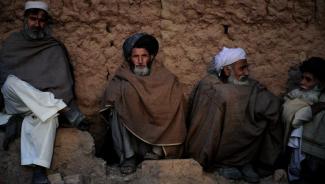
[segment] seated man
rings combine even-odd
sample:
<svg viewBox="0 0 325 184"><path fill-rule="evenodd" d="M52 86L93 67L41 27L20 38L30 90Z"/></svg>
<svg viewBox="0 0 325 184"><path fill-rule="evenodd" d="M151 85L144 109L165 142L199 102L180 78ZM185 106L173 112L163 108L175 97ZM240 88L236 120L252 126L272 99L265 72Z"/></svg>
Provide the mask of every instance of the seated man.
<svg viewBox="0 0 325 184"><path fill-rule="evenodd" d="M123 51L125 60L112 79L109 83L106 89L103 100L103 107L110 108L111 106L110 117L106 116L109 121L110 130L112 135L114 148L120 160L121 166L120 171L125 174L134 172L139 161L146 159L172 158L180 156L182 145L185 139L186 133L184 105L184 99L182 89L175 75L168 71L162 64L155 60L156 55L159 47L158 42L154 37L145 33L137 33L126 39L123 45Z"/></svg>
<svg viewBox="0 0 325 184"><path fill-rule="evenodd" d="M48 5L40 1L29 1L25 3L24 22L24 26L22 31L13 33L4 41L0 53L0 82L3 113L0 114L0 125L6 127L6 133L3 148L7 150L10 142L18 135L21 126L21 165L36 165L33 177L33 183L47 183L48 180L45 174L45 169L50 167L52 157L56 131L58 124L58 112L62 112L72 124L83 130L88 129L88 124L84 116L77 107L74 102L73 85L73 79L68 56L64 46L51 36L49 24L51 22L51 18L48 13Z"/></svg>
<svg viewBox="0 0 325 184"><path fill-rule="evenodd" d="M249 182L259 182L259 176L253 169L252 164L257 164L265 169L265 166L272 166L281 150L282 128L278 121L280 106L280 100L269 92L255 80L248 78L248 67L245 50L238 48L225 48L214 57L213 63L214 65L209 74L198 83L191 96L189 115L188 119L189 129L185 148L189 157L193 157L206 169L218 168L219 174L229 179L244 179Z"/></svg>
<svg viewBox="0 0 325 184"><path fill-rule="evenodd" d="M324 112L320 113L319 112L325 109L324 89L325 75L324 73L325 69L325 60L317 57L312 57L301 64L299 68L302 75L299 88L290 91L285 97L285 102L283 105L283 109L282 118L286 125L286 134L284 143L289 147L289 151L291 155L288 170L289 180L291 181L303 179L313 179L313 181L318 181L314 178L318 177L321 178L320 171L322 166L325 170L325 138L323 134L325 125L324 122ZM306 168L301 168L302 164Z"/></svg>

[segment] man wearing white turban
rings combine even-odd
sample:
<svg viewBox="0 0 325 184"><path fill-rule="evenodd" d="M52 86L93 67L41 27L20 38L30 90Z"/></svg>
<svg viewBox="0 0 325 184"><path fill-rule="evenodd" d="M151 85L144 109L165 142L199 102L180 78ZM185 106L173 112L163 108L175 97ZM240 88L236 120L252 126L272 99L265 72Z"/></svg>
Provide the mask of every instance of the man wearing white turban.
<svg viewBox="0 0 325 184"><path fill-rule="evenodd" d="M42 1L27 1L25 5L23 29L19 32L13 32L3 43L0 50L0 103L0 112L3 108L3 113L0 113L0 126L5 128L5 137L3 143L3 150L9 150L9 143L21 134L21 165L33 166L34 170L32 181L34 183L49 183L46 173L46 168L50 167L52 158L55 138L58 125L58 116L61 112L72 125L82 130L87 130L90 125L75 103L74 92L74 82L67 52L63 44L51 36L50 26L52 21L48 11L48 5Z"/></svg>
<svg viewBox="0 0 325 184"><path fill-rule="evenodd" d="M213 68L209 70L209 74L200 81L193 91L190 100L190 106L188 120L188 134L186 142L186 148L187 156L194 158L206 169L213 169L217 168L219 174L229 179L243 179L250 183L259 182L259 172L260 168L267 169L270 171L274 171L274 164L281 150L281 142L283 135L282 127L278 122L280 111L280 100L268 91L256 81L248 77L249 74L245 51L240 48L228 48L224 47L221 52L216 55L213 60Z"/></svg>
<svg viewBox="0 0 325 184"><path fill-rule="evenodd" d="M241 48L229 48L223 47L222 51L213 58L213 63L215 68L218 73L219 74L224 67L232 64L240 60L245 60L246 58L246 52Z"/></svg>

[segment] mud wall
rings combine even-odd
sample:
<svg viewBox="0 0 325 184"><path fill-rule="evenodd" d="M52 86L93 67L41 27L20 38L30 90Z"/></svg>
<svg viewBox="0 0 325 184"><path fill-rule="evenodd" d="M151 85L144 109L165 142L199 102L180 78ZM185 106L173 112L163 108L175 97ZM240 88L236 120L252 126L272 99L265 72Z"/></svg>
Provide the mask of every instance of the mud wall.
<svg viewBox="0 0 325 184"><path fill-rule="evenodd" d="M239 1L235 0L138 0L48 0L51 13L54 19L53 33L59 39L64 42L71 56L76 82L77 99L82 111L88 115L94 115L98 109L101 96L108 78L113 75L116 69L122 61L122 44L126 37L136 32L147 32L154 35L158 38L161 47L158 57L172 72L176 74L185 86L187 95L195 83L204 76L213 56L224 46L231 47L242 47L247 51L251 74L255 78L259 80L272 91L279 95L284 91L288 68L298 63L310 56L318 56L325 57L325 2L321 0L243 0ZM24 0L0 0L0 42L4 39L13 31L19 30L22 26L22 19Z"/></svg>

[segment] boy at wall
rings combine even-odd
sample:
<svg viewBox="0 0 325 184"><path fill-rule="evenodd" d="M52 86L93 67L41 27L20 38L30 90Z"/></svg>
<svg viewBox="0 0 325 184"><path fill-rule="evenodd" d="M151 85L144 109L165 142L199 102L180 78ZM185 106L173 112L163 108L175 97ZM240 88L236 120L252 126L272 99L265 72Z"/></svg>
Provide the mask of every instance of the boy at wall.
<svg viewBox="0 0 325 184"><path fill-rule="evenodd" d="M305 137L304 134L313 134L313 132L307 132L314 129L308 128L304 131L304 125L311 126L310 124L314 123L314 118L317 113L324 109L324 103L321 97L324 88L325 74L323 73L325 70L325 60L317 57L313 57L303 62L300 66L300 69L302 76L300 83L299 88L291 91L284 97L285 102L283 105L283 109L282 118L286 125L286 134L284 143L289 147L291 154L290 162L288 168L288 175L290 181L299 180L301 177L301 162L306 159L306 157L316 158L320 158L318 154L309 154L309 150L303 146Z"/></svg>

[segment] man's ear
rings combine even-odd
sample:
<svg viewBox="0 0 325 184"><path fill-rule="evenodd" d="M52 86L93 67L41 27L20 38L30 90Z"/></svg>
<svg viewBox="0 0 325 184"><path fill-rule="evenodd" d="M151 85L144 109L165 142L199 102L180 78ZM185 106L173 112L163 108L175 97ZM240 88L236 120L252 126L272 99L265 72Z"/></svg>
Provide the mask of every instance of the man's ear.
<svg viewBox="0 0 325 184"><path fill-rule="evenodd" d="M223 68L224 72L224 73L228 78L231 74L231 70L230 66L227 66Z"/></svg>

